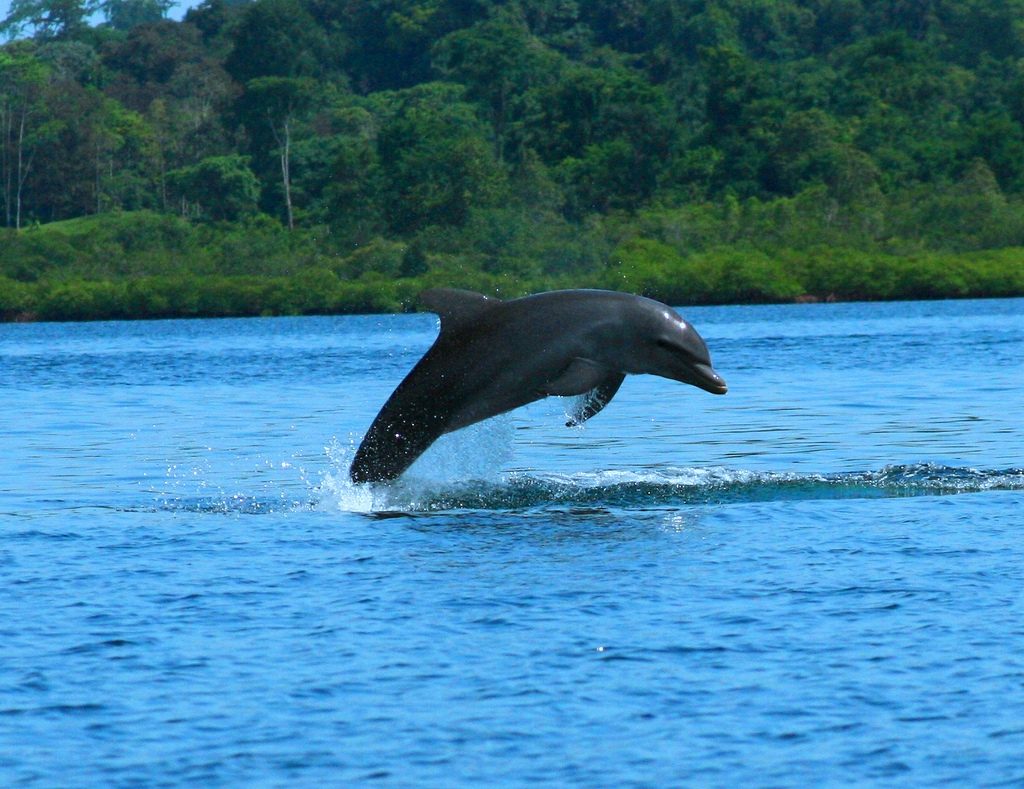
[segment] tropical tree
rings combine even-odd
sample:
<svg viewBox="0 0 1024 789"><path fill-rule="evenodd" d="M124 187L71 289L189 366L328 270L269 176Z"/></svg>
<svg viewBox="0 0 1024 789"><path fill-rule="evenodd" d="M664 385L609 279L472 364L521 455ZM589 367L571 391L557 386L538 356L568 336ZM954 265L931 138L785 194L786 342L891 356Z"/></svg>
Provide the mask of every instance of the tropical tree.
<svg viewBox="0 0 1024 789"><path fill-rule="evenodd" d="M262 0L247 5L233 34L233 47L225 62L225 69L241 85L262 77L312 77L322 72L325 63L330 62L333 54L328 47L324 33L298 0Z"/></svg>
<svg viewBox="0 0 1024 789"><path fill-rule="evenodd" d="M30 55L16 55L0 50L0 196L3 202L5 226L19 228L22 223L23 191L41 142L46 135L46 123L44 117L44 93L47 83L48 73L44 65Z"/></svg>
<svg viewBox="0 0 1024 789"><path fill-rule="evenodd" d="M292 198L291 160L294 128L297 121L312 105L316 94L316 83L310 78L276 77L262 77L250 81L246 87L246 92L242 100L242 107L251 127L269 129L278 158L287 225L289 229L294 229L294 210Z"/></svg>
<svg viewBox="0 0 1024 789"><path fill-rule="evenodd" d="M15 36L30 30L34 37L41 39L64 39L76 37L86 29L88 17L99 10L102 4L101 0L12 0L8 14L0 23L0 33L5 33L9 36Z"/></svg>
<svg viewBox="0 0 1024 789"><path fill-rule="evenodd" d="M382 123L378 140L378 152L385 182L383 198L384 208L391 231L400 234L410 233L430 225L459 226L465 223L472 207L492 204L505 191L505 176L486 137L486 128L477 116L475 107L465 101L462 86L440 83L428 83L393 95L394 105L385 109L388 118Z"/></svg>
<svg viewBox="0 0 1024 789"><path fill-rule="evenodd" d="M466 85L468 98L482 101L488 109L488 116L493 132L496 157L503 162L511 153L511 159L518 160L522 156L523 128L529 105L527 95L530 90L553 81L561 65L562 58L531 34L524 19L504 14L455 32L440 40L433 49L434 65L446 78Z"/></svg>
<svg viewBox="0 0 1024 789"><path fill-rule="evenodd" d="M636 204L651 197L668 166L676 132L672 120L672 112L664 92L621 64L613 62L603 68L587 65L568 65L554 80L531 91L529 97L530 113L525 126L526 144L538 153L543 161L552 167L567 193L566 210L577 219L583 214Z"/></svg>
<svg viewBox="0 0 1024 789"><path fill-rule="evenodd" d="M325 213L334 233L345 240L345 246L362 245L384 232L385 226L382 205L382 196L384 189L384 175L378 151L379 118L363 106L349 106L338 112L334 122L339 128L335 140L337 153L331 165L329 185L325 189Z"/></svg>
<svg viewBox="0 0 1024 789"><path fill-rule="evenodd" d="M174 0L103 0L102 9L111 27L118 30L130 30L141 24L156 22L164 18L169 10L174 6Z"/></svg>
<svg viewBox="0 0 1024 789"><path fill-rule="evenodd" d="M195 165L169 172L167 178L171 191L179 198L182 212L187 215L193 215L219 221L237 221L256 214L259 194L259 183L249 166L248 157L236 155L206 158Z"/></svg>

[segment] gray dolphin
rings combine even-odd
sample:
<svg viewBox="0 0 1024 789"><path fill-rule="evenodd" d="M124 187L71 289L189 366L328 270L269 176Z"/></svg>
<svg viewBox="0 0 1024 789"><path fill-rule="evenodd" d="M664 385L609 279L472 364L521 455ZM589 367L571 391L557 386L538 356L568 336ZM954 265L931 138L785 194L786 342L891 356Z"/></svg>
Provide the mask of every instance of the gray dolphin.
<svg viewBox="0 0 1024 789"><path fill-rule="evenodd" d="M373 422L358 449L349 472L354 482L376 482L396 479L440 436L551 395L577 395L589 393L568 425L580 425L605 407L619 388L626 374L648 373L687 383L717 395L727 392L726 382L714 371L705 342L691 326L665 304L643 297L603 290L568 290L547 292L506 301L463 290L435 289L421 293L420 303L440 316L440 333L430 349L394 391Z"/></svg>

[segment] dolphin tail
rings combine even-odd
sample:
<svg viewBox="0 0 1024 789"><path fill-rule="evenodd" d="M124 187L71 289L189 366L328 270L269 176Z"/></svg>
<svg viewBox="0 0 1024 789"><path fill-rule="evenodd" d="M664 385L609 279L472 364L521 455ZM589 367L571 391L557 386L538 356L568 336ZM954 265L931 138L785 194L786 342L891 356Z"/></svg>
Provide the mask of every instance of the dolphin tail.
<svg viewBox="0 0 1024 789"><path fill-rule="evenodd" d="M383 482L396 479L444 433L444 422L440 420L428 420L424 423L408 422L400 418L396 420L378 418L367 433L357 451L349 470L349 475L353 482Z"/></svg>

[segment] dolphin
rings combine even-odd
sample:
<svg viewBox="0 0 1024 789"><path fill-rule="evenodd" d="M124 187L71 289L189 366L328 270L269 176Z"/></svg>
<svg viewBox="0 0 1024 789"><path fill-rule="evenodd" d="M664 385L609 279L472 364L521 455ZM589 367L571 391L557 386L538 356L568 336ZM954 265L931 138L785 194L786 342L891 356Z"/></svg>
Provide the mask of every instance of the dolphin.
<svg viewBox="0 0 1024 789"><path fill-rule="evenodd" d="M578 425L593 417L611 401L627 374L653 374L699 387L713 394L725 394L728 385L712 367L706 344L697 331L666 305L652 299L619 292L581 289L546 292L506 301L469 291L443 288L422 292L420 304L440 316L440 332L434 343L392 394L372 423L356 453L348 474L354 482L382 482L397 478L442 435L552 395L587 395L567 425Z"/></svg>

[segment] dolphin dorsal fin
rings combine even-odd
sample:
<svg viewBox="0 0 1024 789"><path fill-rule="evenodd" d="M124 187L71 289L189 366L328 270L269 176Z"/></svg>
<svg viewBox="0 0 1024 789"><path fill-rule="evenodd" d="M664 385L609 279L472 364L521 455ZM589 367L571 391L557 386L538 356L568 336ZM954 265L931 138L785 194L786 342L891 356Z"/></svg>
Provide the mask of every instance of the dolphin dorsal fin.
<svg viewBox="0 0 1024 789"><path fill-rule="evenodd" d="M429 310L439 315L441 320L441 332L453 331L473 320L501 303L501 300L466 290L446 288L437 288L424 291L420 296L419 302Z"/></svg>

